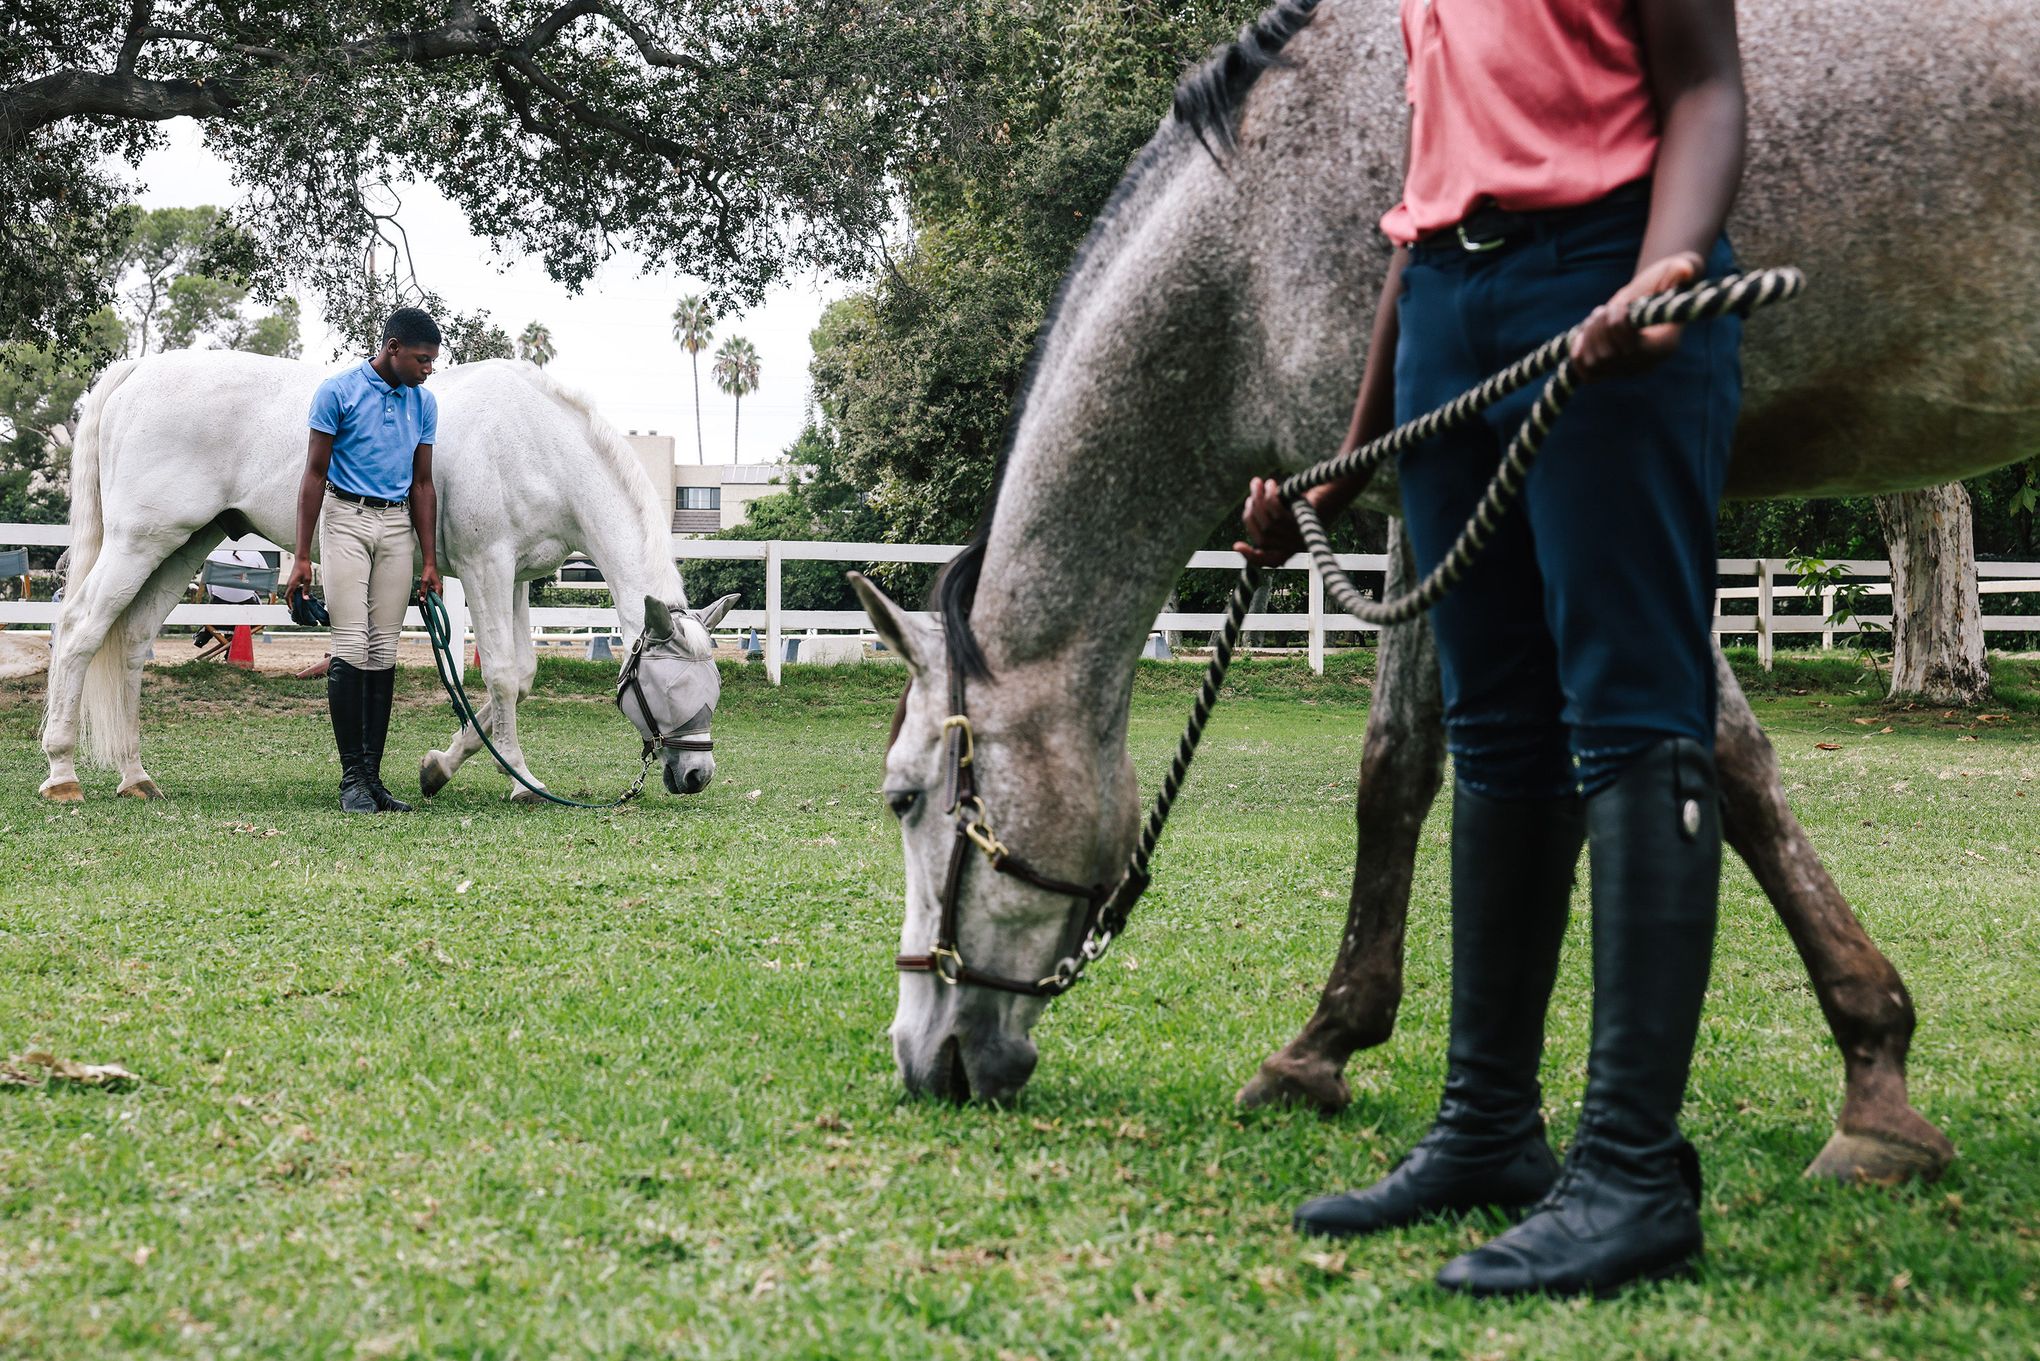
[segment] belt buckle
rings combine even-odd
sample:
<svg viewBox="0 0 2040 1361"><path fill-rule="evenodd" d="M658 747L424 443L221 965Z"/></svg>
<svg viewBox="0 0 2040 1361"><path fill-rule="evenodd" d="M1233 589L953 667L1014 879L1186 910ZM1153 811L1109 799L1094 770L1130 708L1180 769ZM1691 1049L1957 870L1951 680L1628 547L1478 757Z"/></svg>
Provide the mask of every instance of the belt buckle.
<svg viewBox="0 0 2040 1361"><path fill-rule="evenodd" d="M1462 250L1468 253L1484 253L1502 247L1506 242L1506 236L1483 240L1470 237L1463 223L1455 227L1454 231Z"/></svg>

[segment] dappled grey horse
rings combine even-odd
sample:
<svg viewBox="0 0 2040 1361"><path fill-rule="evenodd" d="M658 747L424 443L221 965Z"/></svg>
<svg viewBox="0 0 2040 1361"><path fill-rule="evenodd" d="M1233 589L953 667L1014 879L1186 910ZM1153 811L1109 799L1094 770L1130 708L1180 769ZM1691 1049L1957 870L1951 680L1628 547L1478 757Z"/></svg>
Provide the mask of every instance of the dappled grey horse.
<svg viewBox="0 0 2040 1361"><path fill-rule="evenodd" d="M903 826L908 896L901 951L926 953L949 898L960 956L978 970L1041 979L1063 954L1084 901L969 857L951 874L955 819L946 809L944 739L960 670L974 736L973 793L1004 849L1071 890L1117 877L1141 811L1125 735L1136 653L1186 559L1239 500L1249 476L1303 467L1337 450L1363 366L1366 326L1388 259L1374 220L1398 196L1404 79L1394 0L1282 4L1180 87L1174 112L1133 165L1067 277L1018 409L997 495L979 535L943 579L941 629L901 612L866 582L858 587L881 632L912 668L884 779ZM1955 0L1933 7L1747 0L1739 6L1751 100L1751 163L1732 233L1746 262L1801 265L1812 282L1804 299L1748 325L1746 398L1729 493L1739 498L1863 494L1945 482L2013 462L2040 444L2040 14L2029 0ZM1786 805L1774 757L1733 677L1721 666L1719 756L1726 829L1798 946L1845 1061L1846 1096L1835 1133L1811 1171L1889 1179L1939 1173L1953 1148L1908 1102L1904 1071L1915 1012L1897 972L1866 936ZM1286 1100L1342 1108L1349 1056L1389 1037L1400 998L1403 936L1417 835L1442 779L1443 737L1435 655L1421 623L1384 634L1365 740L1348 927L1315 1014L1239 1093L1245 1105ZM903 972L892 1041L907 1087L954 1096L1009 1097L1025 1085L1037 1058L1030 1034L1045 998ZM1393 487L1377 485L1373 503L1393 510Z"/></svg>

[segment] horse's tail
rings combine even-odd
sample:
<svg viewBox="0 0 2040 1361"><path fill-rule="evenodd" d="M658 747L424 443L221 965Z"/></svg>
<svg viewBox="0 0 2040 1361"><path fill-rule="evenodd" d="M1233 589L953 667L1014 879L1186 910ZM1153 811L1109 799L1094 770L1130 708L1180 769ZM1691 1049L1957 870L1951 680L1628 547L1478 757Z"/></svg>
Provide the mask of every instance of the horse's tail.
<svg viewBox="0 0 2040 1361"><path fill-rule="evenodd" d="M83 400L73 442L70 481L70 523L72 540L65 580L65 599L58 611L57 629L61 632L104 546L102 412L110 396L132 373L139 361L125 360L110 366ZM80 698L79 716L92 760L102 764L115 764L122 748L133 746L129 734L137 719L130 715L128 701L128 613L124 610L89 663Z"/></svg>
<svg viewBox="0 0 2040 1361"><path fill-rule="evenodd" d="M113 392L131 375L139 360L122 360L109 367L82 401L77 429L73 437L70 477L70 517L71 539L66 586L81 582L95 563L103 542L104 523L101 478L101 418L104 405ZM76 593L67 589L67 600Z"/></svg>

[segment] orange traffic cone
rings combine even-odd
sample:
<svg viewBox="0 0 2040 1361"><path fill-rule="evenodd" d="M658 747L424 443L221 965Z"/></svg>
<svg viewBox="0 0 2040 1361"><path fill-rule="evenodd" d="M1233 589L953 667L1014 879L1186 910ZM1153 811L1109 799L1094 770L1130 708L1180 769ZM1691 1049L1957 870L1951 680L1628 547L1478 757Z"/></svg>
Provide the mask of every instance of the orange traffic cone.
<svg viewBox="0 0 2040 1361"><path fill-rule="evenodd" d="M254 669L254 658L252 644L253 631L249 625L235 625L226 659L227 663L245 669Z"/></svg>

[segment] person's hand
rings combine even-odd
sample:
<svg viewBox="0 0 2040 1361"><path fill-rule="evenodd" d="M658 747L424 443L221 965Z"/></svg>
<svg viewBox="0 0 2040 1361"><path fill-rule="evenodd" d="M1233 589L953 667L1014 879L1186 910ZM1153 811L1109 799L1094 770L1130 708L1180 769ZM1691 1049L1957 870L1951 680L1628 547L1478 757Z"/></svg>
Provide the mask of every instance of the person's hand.
<svg viewBox="0 0 2040 1361"><path fill-rule="evenodd" d="M430 595L443 594L443 585L440 573L435 563L428 562L423 566L420 576L418 603L422 606Z"/></svg>
<svg viewBox="0 0 2040 1361"><path fill-rule="evenodd" d="M284 587L283 598L287 604L300 593L309 594L313 569L310 559L303 557L296 557L290 574Z"/></svg>
<svg viewBox="0 0 2040 1361"><path fill-rule="evenodd" d="M1703 261L1690 250L1646 265L1605 304L1595 309L1574 336L1571 357L1583 381L1590 381L1646 371L1676 351L1684 328L1673 323L1639 329L1628 321L1628 308L1634 301L1686 285L1698 276Z"/></svg>
<svg viewBox="0 0 2040 1361"><path fill-rule="evenodd" d="M1255 477L1251 481L1242 517L1251 541L1236 541L1232 548L1250 562L1266 568L1279 566L1305 547L1302 536L1289 507L1279 494L1280 479ZM1315 507L1320 504L1319 494L1326 487L1316 487L1305 494Z"/></svg>

